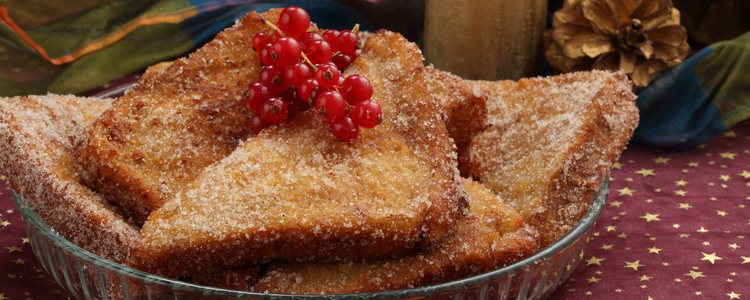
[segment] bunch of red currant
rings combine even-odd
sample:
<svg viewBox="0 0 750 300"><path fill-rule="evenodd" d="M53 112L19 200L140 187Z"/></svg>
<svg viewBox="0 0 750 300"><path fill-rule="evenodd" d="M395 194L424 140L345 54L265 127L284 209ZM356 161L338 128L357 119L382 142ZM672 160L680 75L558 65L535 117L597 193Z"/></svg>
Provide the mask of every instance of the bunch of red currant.
<svg viewBox="0 0 750 300"><path fill-rule="evenodd" d="M310 17L304 9L292 6L284 9L281 13L277 24L265 21L271 30L255 34L252 41L253 48L259 55L263 67L260 73L259 81L250 85L247 92L246 103L254 113L250 126L254 134L271 125L282 123L298 112L314 107L322 118L329 126L334 136L348 143L359 135L359 128L373 128L382 121L382 110L379 104L371 99L374 89L366 77L355 74L345 78L340 75L359 55L357 30L326 30L321 34L307 31L310 25Z"/></svg>

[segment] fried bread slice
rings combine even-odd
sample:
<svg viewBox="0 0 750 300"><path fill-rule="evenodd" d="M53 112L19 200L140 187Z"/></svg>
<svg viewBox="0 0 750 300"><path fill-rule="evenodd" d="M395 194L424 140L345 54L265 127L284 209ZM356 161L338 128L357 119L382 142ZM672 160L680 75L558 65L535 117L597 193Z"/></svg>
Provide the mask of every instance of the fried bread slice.
<svg viewBox="0 0 750 300"><path fill-rule="evenodd" d="M459 163L459 168L463 176L468 176L466 170L462 167L466 164L460 160L467 157L466 151L471 140L475 135L488 127L487 116L487 109L486 105L487 101L486 95L481 94L479 90L474 88L470 82L450 73L436 69L429 65L426 69L428 85L431 94L441 105L443 111L445 124L449 134L454 140L457 147Z"/></svg>
<svg viewBox="0 0 750 300"><path fill-rule="evenodd" d="M472 137L489 126L487 120L486 95L482 95L479 90L474 88L471 82L445 71L438 70L431 66L425 68L428 81L428 88L430 93L439 104L443 112L443 120L450 136L454 141L458 150L458 158L466 157L465 152ZM173 62L169 61L153 65L146 70L142 77L154 76L167 68ZM366 38L374 33L363 31L362 36ZM459 162L459 169L463 166Z"/></svg>
<svg viewBox="0 0 750 300"><path fill-rule="evenodd" d="M265 273L266 269L265 265L253 265L236 268L226 269L214 272L200 274L188 276L191 281L197 284L201 285L221 288L242 291L250 291L255 284L260 280Z"/></svg>
<svg viewBox="0 0 750 300"><path fill-rule="evenodd" d="M135 252L133 263L144 270L170 276L200 273L271 259L302 260L332 260L401 254L412 250L419 245L435 243L448 234L463 210L458 188L458 175L454 146L447 134L436 105L427 90L421 54L416 46L397 34L385 31L368 37L359 57L347 71L368 77L374 87L374 97L382 106L386 120L376 128L362 131L358 140L351 144L336 141L314 111L303 112L284 124L269 128L243 142L231 155L204 170L198 178L176 194L175 199L153 212L142 228L142 242Z"/></svg>
<svg viewBox="0 0 750 300"><path fill-rule="evenodd" d="M612 165L625 147L638 121L638 113L630 82L624 74L602 71L591 71L565 74L546 78L531 78L518 81L468 81L473 90L487 97L487 116L488 128L472 137L468 147L460 161L464 170L514 205L531 225L538 229L542 238L542 245L546 246L558 240L578 223L587 210L592 198Z"/></svg>
<svg viewBox="0 0 750 300"><path fill-rule="evenodd" d="M256 52L250 50L253 34L266 29L260 17L274 21L278 18L279 10L273 10L263 14L252 12L188 57L176 60L159 70L153 70L120 99L93 124L89 138L80 150L80 163L86 171L84 175L88 184L126 212L136 225L140 225L152 211L159 207L179 189L195 178L202 169L228 155L249 133L249 112L242 98L248 84L257 80L260 69Z"/></svg>
<svg viewBox="0 0 750 300"><path fill-rule="evenodd" d="M111 107L111 100L67 96L48 95L8 98L0 98L0 171L7 176L10 187L27 202L30 207L56 232L70 241L100 256L116 262L123 262L139 237L138 229L126 222L113 206L97 194L80 183L72 152L75 145L81 142L87 128L102 112Z"/></svg>
<svg viewBox="0 0 750 300"><path fill-rule="evenodd" d="M458 222L456 231L438 244L424 251L394 259L357 262L349 262L322 264L314 263L273 265L252 289L258 292L304 294L332 294L359 293L410 288L443 282L470 276L493 270L531 255L539 249L539 238L536 231L525 225L519 213L492 192L479 183L468 179L462 179L462 188L467 192L470 210L467 215Z"/></svg>
<svg viewBox="0 0 750 300"><path fill-rule="evenodd" d="M72 155L76 144L81 143L87 129L102 112L111 107L112 100L71 96L46 95L10 98L0 98L0 144L5 146L0 148L0 172L6 174L11 188L22 197L53 230L75 244L100 256L121 264L139 238L139 229L125 221L119 210L80 182ZM247 290L260 278L262 269L258 266L206 274L191 275L195 283L219 287L242 287L241 282ZM117 296L118 289L113 289L110 297Z"/></svg>

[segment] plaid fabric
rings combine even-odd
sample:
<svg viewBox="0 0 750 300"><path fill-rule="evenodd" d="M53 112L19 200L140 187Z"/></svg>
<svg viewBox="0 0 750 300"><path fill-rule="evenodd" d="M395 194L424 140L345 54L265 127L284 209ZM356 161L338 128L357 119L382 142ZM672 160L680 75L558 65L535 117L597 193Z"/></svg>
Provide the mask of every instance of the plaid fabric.
<svg viewBox="0 0 750 300"><path fill-rule="evenodd" d="M685 149L693 148L705 143L712 137L737 123L750 117L750 32L735 39L714 44L701 50L681 64L664 71L645 89L639 93L637 103L641 111L641 120L635 135L634 141L655 146L674 147Z"/></svg>
<svg viewBox="0 0 750 300"><path fill-rule="evenodd" d="M273 7L292 5L306 7L316 21L321 20L328 26L346 25L358 22L368 25L360 17L345 6L334 1L186 0L160 0L154 1L132 0L85 0L72 4L68 1L24 0L6 3L7 7L0 7L0 96L5 96L52 93L80 93L103 85L111 81L141 70L152 64L184 55L209 40L217 33L251 10L265 11Z"/></svg>

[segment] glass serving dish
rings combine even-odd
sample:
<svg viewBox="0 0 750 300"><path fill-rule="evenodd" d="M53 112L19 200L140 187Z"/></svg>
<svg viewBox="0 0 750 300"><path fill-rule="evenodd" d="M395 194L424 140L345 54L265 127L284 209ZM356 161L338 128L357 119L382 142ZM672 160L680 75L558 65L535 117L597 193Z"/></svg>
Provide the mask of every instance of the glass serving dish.
<svg viewBox="0 0 750 300"><path fill-rule="evenodd" d="M24 199L13 193L13 197L25 221L25 229L30 241L33 252L48 274L75 298L82 299L287 299L321 299L406 298L410 299L437 298L466 299L544 299L566 280L581 260L594 224L604 206L608 191L608 182L605 181L593 197L590 209L577 226L560 240L530 257L499 269L471 277L440 284L410 289L346 295L293 295L269 294L235 291L197 285L142 272L100 257L74 244L55 233L29 206Z"/></svg>

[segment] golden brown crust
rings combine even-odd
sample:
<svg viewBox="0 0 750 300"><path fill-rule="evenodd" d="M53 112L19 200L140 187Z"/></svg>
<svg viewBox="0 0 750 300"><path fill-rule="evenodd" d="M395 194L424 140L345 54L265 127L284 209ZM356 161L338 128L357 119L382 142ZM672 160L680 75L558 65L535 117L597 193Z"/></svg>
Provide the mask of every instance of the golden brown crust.
<svg viewBox="0 0 750 300"><path fill-rule="evenodd" d="M456 231L438 244L419 253L403 256L396 259L326 264L315 263L272 265L264 277L253 287L253 291L276 293L305 294L335 294L358 293L409 288L433 284L466 277L496 269L530 255L539 249L538 233L526 226L517 212L493 193L478 183L464 179L462 185L469 197L470 213L456 224Z"/></svg>
<svg viewBox="0 0 750 300"><path fill-rule="evenodd" d="M547 78L522 79L516 83L508 81L490 82L476 81L471 84L488 98L488 120L491 126L474 137L470 144L467 157L463 158L470 175L478 179L504 198L511 200L532 226L536 227L542 235L542 244L546 246L558 240L578 223L587 210L592 196L604 179L609 169L624 148L637 124L638 116L630 83L623 74L599 71L566 74Z"/></svg>
<svg viewBox="0 0 750 300"><path fill-rule="evenodd" d="M85 179L92 188L108 196L109 200L123 209L136 224L141 224L151 212L160 206L183 186L192 180L202 169L228 155L249 133L249 112L244 103L243 95L249 83L256 81L259 71L257 54L250 50L253 33L267 29L255 12L246 16L233 27L221 33L212 41L186 58L179 59L149 73L125 95L114 103L113 107L94 123L90 137L80 150L80 162L87 171ZM271 20L277 19L279 10L274 10L262 15Z"/></svg>
<svg viewBox="0 0 750 300"><path fill-rule="evenodd" d="M479 90L474 90L470 82L447 72L438 70L431 66L426 67L426 76L430 93L442 107L445 123L449 134L456 144L457 148L459 163L459 168L463 176L468 176L468 172L461 167L466 164L459 161L466 156L466 151L472 137L484 129L488 126L487 119L486 96L479 93Z"/></svg>
<svg viewBox="0 0 750 300"><path fill-rule="evenodd" d="M463 203L457 190L458 179L454 149L433 100L427 91L421 57L418 49L397 33L382 32L367 39L360 55L347 72L366 75L374 85L374 97L383 107L385 121L376 128L362 131L358 140L350 145L336 141L313 111L303 112L287 123L269 128L244 142L232 154L208 168L172 200L153 213L142 227L143 241L135 253L133 264L147 271L172 276L184 275L243 265L269 259L304 260L333 260L402 254L421 244L428 245L444 238L454 227L454 222L461 215Z"/></svg>
<svg viewBox="0 0 750 300"><path fill-rule="evenodd" d="M423 63L421 52L416 46L397 33L381 30L376 34L375 38L369 37L366 42L365 49L373 59L355 60L347 73L374 74L368 77L376 90L380 89L388 92L393 99L375 98L383 107L385 112L392 111L394 130L402 136L422 162L427 162L431 177L430 186L427 191L430 196L429 201L431 205L425 218L424 243L428 245L438 242L452 230L455 220L459 218L466 201L458 191L460 177L457 167L457 157L455 144L447 137L447 130L441 116L441 106L430 93L427 84L427 75ZM394 88L397 92L389 91Z"/></svg>
<svg viewBox="0 0 750 300"><path fill-rule="evenodd" d="M106 99L80 98L73 96L60 96L49 95L0 99L0 168L7 177L11 188L22 197L53 230L70 241L98 255L116 262L123 262L138 238L138 229L127 223L117 211L97 194L79 183L80 179L76 170L72 150L85 134L85 129L105 110L111 106L111 101Z"/></svg>
<svg viewBox="0 0 750 300"><path fill-rule="evenodd" d="M0 147L0 172L7 175L10 187L21 196L53 230L77 245L107 259L122 263L139 238L138 228L127 223L116 208L107 203L101 196L81 184L71 155L74 145L80 143L86 129L102 112L111 107L112 100L65 96L48 95L11 98L0 98L0 143L6 147ZM263 268L256 266L191 276L194 282L204 285L228 288L241 288L248 289L261 277ZM111 297L118 297L119 289L115 288Z"/></svg>
<svg viewBox="0 0 750 300"><path fill-rule="evenodd" d="M144 81L152 81L154 77L159 76L159 74L166 70L169 66L171 66L174 61L165 61L167 62L162 62L149 66L144 72L141 76L141 80Z"/></svg>

